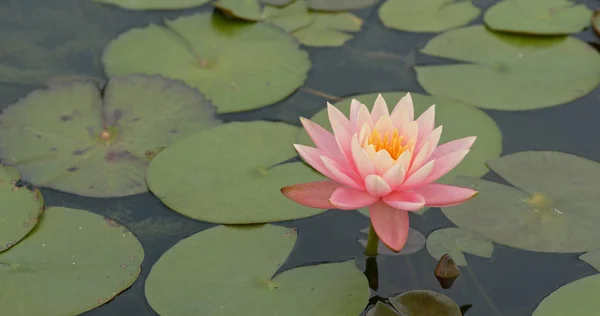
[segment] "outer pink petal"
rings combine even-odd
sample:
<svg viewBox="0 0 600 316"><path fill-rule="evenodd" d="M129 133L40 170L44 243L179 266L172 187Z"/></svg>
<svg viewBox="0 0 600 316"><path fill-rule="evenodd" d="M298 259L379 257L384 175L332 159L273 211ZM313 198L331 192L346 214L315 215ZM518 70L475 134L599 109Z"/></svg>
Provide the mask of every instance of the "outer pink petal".
<svg viewBox="0 0 600 316"><path fill-rule="evenodd" d="M434 151L430 157L430 159L436 159L440 157L448 154L452 152L464 149L469 149L475 141L477 137L472 135L471 137L467 137L451 141L443 144L437 147Z"/></svg>
<svg viewBox="0 0 600 316"><path fill-rule="evenodd" d="M377 122L381 116L389 116L389 113L387 105L384 99L381 94L378 94L371 112L371 116L374 122Z"/></svg>
<svg viewBox="0 0 600 316"><path fill-rule="evenodd" d="M379 200L377 198L372 196L366 192L362 190L358 190L350 188L339 188L334 191L329 200L330 203L337 208L343 210L353 210L371 205Z"/></svg>
<svg viewBox="0 0 600 316"><path fill-rule="evenodd" d="M459 150L435 159L435 166L433 170L426 180L424 184L433 182L437 180L446 174L457 166L464 158L470 150L468 149L462 149L464 150Z"/></svg>
<svg viewBox="0 0 600 316"><path fill-rule="evenodd" d="M418 124L418 129L417 148L420 143L424 142L433 130L435 126L435 105L431 105L426 111L422 113L416 121Z"/></svg>
<svg viewBox="0 0 600 316"><path fill-rule="evenodd" d="M343 184L360 190L364 189L364 185L363 185L360 177L351 170L345 168L326 156L321 156L321 159L324 165L331 174L331 179Z"/></svg>
<svg viewBox="0 0 600 316"><path fill-rule="evenodd" d="M415 171L419 170L420 167L426 162L429 155L433 150L432 146L434 145L429 142L427 142L422 146L421 150L417 151L415 156L413 156L413 160L410 166L410 169L408 173L408 176L412 175Z"/></svg>
<svg viewBox="0 0 600 316"><path fill-rule="evenodd" d="M369 210L371 222L375 231L380 239L387 247L396 252L399 252L405 245L408 237L409 229L409 220L408 213L405 211L395 209L383 202L380 201L370 206Z"/></svg>
<svg viewBox="0 0 600 316"><path fill-rule="evenodd" d="M371 195L376 197L380 197L388 195L392 190L386 181L381 177L377 175L370 175L365 178L365 185L367 192Z"/></svg>
<svg viewBox="0 0 600 316"><path fill-rule="evenodd" d="M423 184L423 183L431 174L434 169L435 165L438 162L433 160L428 162L406 179L402 185L397 190L410 190L413 188L418 187Z"/></svg>
<svg viewBox="0 0 600 316"><path fill-rule="evenodd" d="M393 191L397 188L404 182L406 174L405 170L401 164L395 164L394 166L384 173L382 177L388 184L391 188Z"/></svg>
<svg viewBox="0 0 600 316"><path fill-rule="evenodd" d="M315 208L328 209L336 208L328 201L335 190L341 187L340 184L333 181L322 181L305 183L282 187L281 192L288 198L299 204Z"/></svg>
<svg viewBox="0 0 600 316"><path fill-rule="evenodd" d="M341 163L345 163L345 159L338 147L337 142L333 134L324 128L317 124L305 118L301 117L300 120L304 128L317 147L321 150L323 154Z"/></svg>
<svg viewBox="0 0 600 316"><path fill-rule="evenodd" d="M374 122L368 109L364 104L362 104L359 110L357 117L356 129L358 130L363 128L364 124L367 124L371 129L374 125Z"/></svg>
<svg viewBox="0 0 600 316"><path fill-rule="evenodd" d="M355 128L359 127L357 125L358 114L362 104L361 102L355 99L352 99L351 101L350 118L350 124Z"/></svg>
<svg viewBox="0 0 600 316"><path fill-rule="evenodd" d="M329 178L333 179L331 172L326 168L321 159L322 153L319 149L303 145L294 144L294 146L301 157L304 161L316 170L325 176Z"/></svg>
<svg viewBox="0 0 600 316"><path fill-rule="evenodd" d="M412 98L409 92L403 97L401 98L392 111L391 116L392 120L397 128L400 124L404 124L407 122L414 120L414 108Z"/></svg>
<svg viewBox="0 0 600 316"><path fill-rule="evenodd" d="M360 147L357 133L352 138L352 152L355 163L359 173L362 178L366 177L368 175L376 173L376 168L371 159L365 151Z"/></svg>
<svg viewBox="0 0 600 316"><path fill-rule="evenodd" d="M339 149L346 158L350 165L354 168L354 162L352 158L351 147L351 139L352 135L356 132L348 120L341 111L329 103L328 104L328 113L334 136L335 136Z"/></svg>
<svg viewBox="0 0 600 316"><path fill-rule="evenodd" d="M419 146L415 147L415 151L420 151L423 147L423 146L428 143L432 145L431 149L427 154L426 158L428 158L433 152L438 145L440 140L443 129L443 126L440 125L432 131L429 135Z"/></svg>
<svg viewBox="0 0 600 316"><path fill-rule="evenodd" d="M383 201L392 207L396 209L407 211L417 211L421 209L425 206L426 201L424 197L418 193L414 192L404 192L394 192L383 198Z"/></svg>
<svg viewBox="0 0 600 316"><path fill-rule="evenodd" d="M424 197L426 206L435 207L444 207L456 205L464 202L477 195L478 191L468 188L435 183L431 183L421 187L416 190L415 191Z"/></svg>

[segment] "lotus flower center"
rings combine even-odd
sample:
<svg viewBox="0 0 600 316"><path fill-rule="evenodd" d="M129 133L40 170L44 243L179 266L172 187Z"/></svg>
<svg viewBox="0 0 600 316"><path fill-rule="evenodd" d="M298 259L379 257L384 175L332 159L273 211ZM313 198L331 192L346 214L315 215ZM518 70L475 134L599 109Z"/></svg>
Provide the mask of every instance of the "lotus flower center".
<svg viewBox="0 0 600 316"><path fill-rule="evenodd" d="M402 153L407 150L407 146L402 146L403 137L398 134L398 130L394 129L392 134L386 131L383 135L376 129L374 129L368 139L368 144L374 146L376 152L379 152L381 150L386 150L393 160L397 160Z"/></svg>

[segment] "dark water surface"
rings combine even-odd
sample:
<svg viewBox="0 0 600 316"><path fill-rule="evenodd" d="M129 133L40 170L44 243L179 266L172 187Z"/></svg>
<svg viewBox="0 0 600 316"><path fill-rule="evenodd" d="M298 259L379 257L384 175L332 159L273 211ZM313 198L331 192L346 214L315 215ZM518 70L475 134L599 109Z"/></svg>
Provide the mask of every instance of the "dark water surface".
<svg viewBox="0 0 600 316"><path fill-rule="evenodd" d="M513 316L530 315L540 301L561 285L598 272L573 254L553 254L529 252L494 244L493 259L467 255L469 267L461 267L462 274L449 290L442 290L433 274L436 262L425 249L408 256L378 257L379 287L376 295L384 297L414 289L428 289L440 292L454 299L459 305L473 304L466 316ZM377 14L378 4L355 13L366 21L362 30L343 47L328 49L308 48L313 65L304 87L285 100L275 105L244 113L220 115L223 121L277 120L299 125L298 116L309 117L324 107L327 99L312 93L305 88L314 89L336 97L383 91L410 91L426 93L418 84L412 66L448 62L419 54L416 50L437 34L408 33L387 29L380 22ZM117 219L132 230L142 242L146 253L141 275L132 287L108 303L83 315L156 315L144 298L144 281L152 266L161 255L181 239L215 225L188 219L169 209L150 193L123 198L98 199L81 197L41 188L47 206L63 206L87 210ZM505 112L485 110L499 125L503 136L503 155L525 150L553 150L571 153L600 162L597 120L600 115L600 89L591 93L569 104L539 110L519 112ZM65 10L89 22L99 33L107 32L115 35L135 26L144 26L151 22L160 23L162 19L212 9L209 5L198 9L166 12L143 12L127 11L85 0L0 0L0 28L13 28L26 32L38 20L41 10ZM348 260L354 256L364 269L363 249L355 240L365 237L358 231L368 226L368 219L357 212L329 211L315 217L280 224L300 229L298 241L284 269L316 262ZM100 58L103 48L100 44L97 50L80 52L69 59L67 64L74 69L92 76L103 77ZM455 226L436 209L431 209L422 216L411 214L409 225L426 235L439 228ZM0 84L0 107L5 107L38 86L23 84ZM48 39L48 47L61 46L63 39L77 31L70 25L56 25L56 35ZM598 39L590 29L575 36L591 43L599 43ZM496 1L480 1L475 4L484 9ZM588 0L587 4L592 10L600 7L596 1ZM163 223L158 230L148 230L152 222ZM470 24L481 24L481 17ZM487 178L500 180L488 173ZM0 42L0 62L3 47Z"/></svg>

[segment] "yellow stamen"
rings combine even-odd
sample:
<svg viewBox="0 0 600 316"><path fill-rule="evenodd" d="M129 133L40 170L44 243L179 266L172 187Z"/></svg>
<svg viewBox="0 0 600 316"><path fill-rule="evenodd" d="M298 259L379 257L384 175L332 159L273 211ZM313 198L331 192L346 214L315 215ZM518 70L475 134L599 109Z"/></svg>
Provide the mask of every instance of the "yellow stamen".
<svg viewBox="0 0 600 316"><path fill-rule="evenodd" d="M383 136L379 133L377 129L374 129L368 139L368 144L374 146L376 152L382 150L386 150L393 159L397 159L402 153L408 149L407 145L402 146L403 136L398 135L398 131L396 128L390 136L388 132L385 132Z"/></svg>

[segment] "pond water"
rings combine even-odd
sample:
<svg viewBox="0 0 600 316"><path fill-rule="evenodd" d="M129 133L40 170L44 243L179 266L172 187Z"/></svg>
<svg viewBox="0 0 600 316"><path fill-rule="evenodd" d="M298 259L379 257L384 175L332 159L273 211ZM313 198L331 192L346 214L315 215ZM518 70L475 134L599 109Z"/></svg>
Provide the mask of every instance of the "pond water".
<svg viewBox="0 0 600 316"><path fill-rule="evenodd" d="M64 74L75 74L105 79L101 55L110 40L133 27L140 27L185 15L214 10L209 4L197 8L167 11L132 11L87 0L3 0L0 4L0 66L12 65L16 69L30 69L31 73L15 74L0 68L0 107L4 109L54 77ZM335 102L346 97L373 92L406 91L422 94L428 94L417 80L414 66L448 64L455 62L426 55L418 51L438 33L403 32L385 27L381 22L378 13L381 2L352 12L364 21L363 28L341 47L306 47L313 65L304 84L286 99L270 106L237 113L220 113L216 116L224 122L265 120L278 121L300 126L299 116L311 117L324 108L327 102ZM411 290L427 289L441 293L453 299L459 306L473 305L464 315L477 316L530 316L541 300L563 285L597 273L596 269L576 257L585 251L577 253L532 252L495 243L492 259L467 254L468 265L459 267L462 273L450 289L442 289L433 273L438 261L424 248L410 255L377 256L378 286L370 302ZM123 197L97 198L80 196L41 187L46 207L59 206L85 210L114 219L130 229L142 244L145 253L140 276L131 287L109 302L81 315L159 315L149 306L144 293L144 283L152 267L164 253L182 239L217 225L185 217L171 210L150 192ZM596 122L600 114L600 90L596 89L581 97L562 105L523 111L482 110L497 123L502 135L502 156L527 150L550 150L573 154L595 161L600 161L600 146L595 137L598 133ZM362 246L356 241L367 236L359 231L369 226L369 219L355 211L330 210L318 215L296 220L277 222L275 224L298 229L298 240L282 270L323 262L338 262L355 258L359 269L364 271L366 262ZM437 208L431 208L421 215L410 213L410 227L427 236L438 229L456 226ZM594 45L600 45L600 41L590 27L572 36ZM489 0L473 1L483 12L497 2ZM14 43L21 43L23 58L17 58L9 52L16 47ZM595 0L579 1L594 10L599 7ZM501 178L490 172L483 179L504 182ZM480 15L468 25L483 24ZM39 46L26 46L34 40Z"/></svg>

